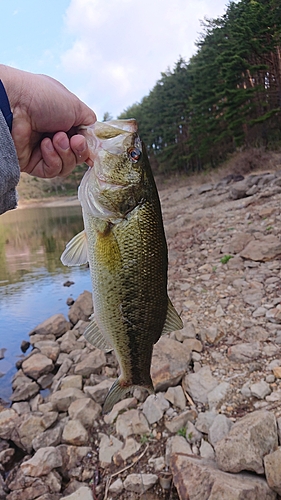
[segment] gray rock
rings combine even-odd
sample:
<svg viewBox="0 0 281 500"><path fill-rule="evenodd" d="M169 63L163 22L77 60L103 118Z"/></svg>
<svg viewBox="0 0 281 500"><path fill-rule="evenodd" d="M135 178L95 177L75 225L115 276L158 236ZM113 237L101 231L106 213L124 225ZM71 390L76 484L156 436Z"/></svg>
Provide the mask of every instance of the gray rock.
<svg viewBox="0 0 281 500"><path fill-rule="evenodd" d="M102 410L101 406L90 398L86 398L74 400L69 407L68 412L71 419L79 420L84 427L91 427L97 419L101 414Z"/></svg>
<svg viewBox="0 0 281 500"><path fill-rule="evenodd" d="M68 314L69 320L75 325L79 320L88 321L93 312L93 306L92 295L89 291L85 291L79 296L74 303L70 308Z"/></svg>
<svg viewBox="0 0 281 500"><path fill-rule="evenodd" d="M41 448L53 446L54 447L60 444L62 435L63 427L60 425L56 425L56 426L50 429L45 430L44 432L36 436L32 441L32 446L35 451L39 450Z"/></svg>
<svg viewBox="0 0 281 500"><path fill-rule="evenodd" d="M218 414L215 418L212 424L209 429L209 435L208 433L209 441L213 446L226 436L227 436L229 432L233 425L233 422L223 414Z"/></svg>
<svg viewBox="0 0 281 500"><path fill-rule="evenodd" d="M192 454L191 446L190 445L183 436L176 435L168 439L166 443L166 452L165 457L166 465L169 467L172 455L175 454Z"/></svg>
<svg viewBox="0 0 281 500"><path fill-rule="evenodd" d="M131 409L122 414L119 415L116 422L116 428L117 434L121 435L123 438L127 438L128 436L136 434L139 435L145 435L149 433L150 429L147 420L143 414L139 410L135 409Z"/></svg>
<svg viewBox="0 0 281 500"><path fill-rule="evenodd" d="M112 459L116 452L117 453L123 446L123 442L115 437L111 435L110 436L101 433L100 435L101 441L100 439L99 452L99 463L100 461L102 467L105 467L112 462Z"/></svg>
<svg viewBox="0 0 281 500"><path fill-rule="evenodd" d="M79 363L75 366L74 372L75 374L79 374L85 377L89 377L92 373L99 373L102 367L106 365L106 360L105 353L99 349L95 349L94 351L89 354Z"/></svg>
<svg viewBox="0 0 281 500"><path fill-rule="evenodd" d="M120 465L131 457L139 451L141 447L141 443L138 443L134 438L130 437L127 437L125 441L124 445L114 456L114 462L116 465Z"/></svg>
<svg viewBox="0 0 281 500"><path fill-rule="evenodd" d="M171 458L170 468L173 474L173 480L181 499L199 500L246 500L259 500L276 500L276 493L271 490L264 479L247 473L241 473L238 475L229 474L218 470L215 462L195 457L192 457L175 453Z"/></svg>
<svg viewBox="0 0 281 500"><path fill-rule="evenodd" d="M82 375L69 375L67 376L61 380L60 389L61 390L69 388L76 388L82 390L83 382Z"/></svg>
<svg viewBox="0 0 281 500"><path fill-rule="evenodd" d="M22 365L22 369L24 374L36 380L42 375L50 372L54 370L54 365L51 359L44 355L40 353L36 353L23 361Z"/></svg>
<svg viewBox="0 0 281 500"><path fill-rule="evenodd" d="M88 432L79 420L69 420L66 424L63 430L62 439L63 442L74 445L78 446L82 446L87 444L89 441L89 436Z"/></svg>
<svg viewBox="0 0 281 500"><path fill-rule="evenodd" d="M56 336L54 337L59 337L65 333L66 331L70 329L70 324L62 314L55 314L40 324L32 330L29 334L31 337L35 334L45 336L49 334ZM43 336L42 340L44 340Z"/></svg>
<svg viewBox="0 0 281 500"><path fill-rule="evenodd" d="M122 480L119 478L113 482L110 486L109 488L109 492L114 495L118 495L117 496L121 494L123 490L124 489Z"/></svg>
<svg viewBox="0 0 281 500"><path fill-rule="evenodd" d="M41 353L49 358L54 362L56 362L60 352L60 348L58 343L54 341L48 340L44 341L39 341L34 343L34 347L39 349Z"/></svg>
<svg viewBox="0 0 281 500"><path fill-rule="evenodd" d="M268 485L272 489L280 495L281 495L281 473L280 475L281 467L281 447L279 446L273 453L269 454L264 457L264 463L265 473Z"/></svg>
<svg viewBox="0 0 281 500"><path fill-rule="evenodd" d="M225 399L232 386L231 385L230 383L226 382L221 382L219 385L209 392L207 397L210 410L215 409L219 406L221 402Z"/></svg>
<svg viewBox="0 0 281 500"><path fill-rule="evenodd" d="M197 416L197 412L194 410L187 410L177 415L171 419L165 418L165 426L171 433L175 433L186 426L188 422L194 422Z"/></svg>
<svg viewBox="0 0 281 500"><path fill-rule="evenodd" d="M20 420L19 416L15 410L13 409L7 409L0 412L0 438L9 440L10 439L11 439L12 432L19 424Z"/></svg>
<svg viewBox="0 0 281 500"><path fill-rule="evenodd" d="M108 392L115 380L116 379L105 379L105 380L93 386L84 386L84 390L85 394L90 396L93 400L102 405L104 401Z"/></svg>
<svg viewBox="0 0 281 500"><path fill-rule="evenodd" d="M215 452L213 448L209 442L202 439L200 447L200 456L205 459L211 460L215 460Z"/></svg>
<svg viewBox="0 0 281 500"><path fill-rule="evenodd" d="M81 487L71 494L63 497L64 499L65 500L93 500L93 495L92 490L90 487L86 486L81 486Z"/></svg>
<svg viewBox="0 0 281 500"><path fill-rule="evenodd" d="M192 445L195 444L201 443L202 435L202 433L196 429L196 428L193 423L189 421L186 425L186 432L185 434L187 442Z"/></svg>
<svg viewBox="0 0 281 500"><path fill-rule="evenodd" d="M129 474L126 478L124 482L124 487L126 491L128 491L140 494L144 493L157 483L158 479L158 476L154 474L147 474L144 473L140 474Z"/></svg>
<svg viewBox="0 0 281 500"><path fill-rule="evenodd" d="M10 400L13 402L25 401L29 400L39 393L40 389L40 386L34 381L30 379L27 381L23 379L23 383L17 387L10 397Z"/></svg>
<svg viewBox="0 0 281 500"><path fill-rule="evenodd" d="M183 349L182 344L175 340L165 337L161 337L154 347L152 359L151 374L152 380L156 391L164 391L170 386L177 385L178 383L186 372L191 358L191 353L188 351Z"/></svg>
<svg viewBox="0 0 281 500"><path fill-rule="evenodd" d="M54 409L60 412L67 411L69 407L72 402L78 399L81 399L86 397L84 393L80 390L75 388L65 388L67 389L60 390L50 395L49 400L52 404Z"/></svg>
<svg viewBox="0 0 281 500"><path fill-rule="evenodd" d="M242 251L239 255L245 259L264 262L278 258L281 254L281 244L280 239L273 235L267 235L261 240L254 240L250 241L246 247Z"/></svg>
<svg viewBox="0 0 281 500"><path fill-rule="evenodd" d="M169 404L167 400L164 398L162 393L157 393L159 394L148 396L146 400L143 405L143 413L145 416L149 424L152 424L159 421L162 417L164 413L165 410L169 408Z"/></svg>
<svg viewBox="0 0 281 500"><path fill-rule="evenodd" d="M59 453L58 454L55 447L48 447L39 449L31 459L26 461L21 464L21 470L25 475L35 477L47 475L52 469L62 466L62 459Z"/></svg>
<svg viewBox="0 0 281 500"><path fill-rule="evenodd" d="M178 408L182 410L186 407L186 399L183 390L181 386L178 386L174 387L169 387L166 393L165 392L165 397L169 402L170 400L171 404Z"/></svg>
<svg viewBox="0 0 281 500"><path fill-rule="evenodd" d="M259 399L263 399L268 395L271 393L271 389L268 383L264 381L261 381L254 384L250 385L250 389L252 396L253 396Z"/></svg>
<svg viewBox="0 0 281 500"><path fill-rule="evenodd" d="M201 432L205 434L209 434L209 430L217 415L216 412L210 411L205 411L207 412L203 412L199 413L198 417L196 420L195 425L197 429Z"/></svg>
<svg viewBox="0 0 281 500"><path fill-rule="evenodd" d="M260 349L261 347L259 342L253 342L251 343L243 343L234 345L229 348L227 353L229 360L236 362L240 362L247 363L252 360L258 358L260 354Z"/></svg>
<svg viewBox="0 0 281 500"><path fill-rule="evenodd" d="M210 369L209 366L204 366L196 373L187 374L183 380L183 387L185 391L191 395L192 399L196 402L200 402L206 405L208 398L208 394L218 385L218 381L214 378Z"/></svg>
<svg viewBox="0 0 281 500"><path fill-rule="evenodd" d="M236 422L226 437L217 442L215 446L216 458L218 466L221 470L235 473L244 470L253 471L259 474L264 474L263 457L276 450L278 445L277 428L276 421L273 413L261 410L247 415Z"/></svg>

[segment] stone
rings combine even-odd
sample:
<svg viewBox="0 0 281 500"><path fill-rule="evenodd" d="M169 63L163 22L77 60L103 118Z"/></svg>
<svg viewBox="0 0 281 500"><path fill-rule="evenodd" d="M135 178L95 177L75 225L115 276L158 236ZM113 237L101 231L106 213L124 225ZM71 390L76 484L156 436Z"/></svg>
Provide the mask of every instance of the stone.
<svg viewBox="0 0 281 500"><path fill-rule="evenodd" d="M112 459L115 454L123 447L123 442L115 437L111 435L109 436L105 434L101 433L100 435L101 441L100 439L99 450L99 463L100 461L102 467L105 467L112 462Z"/></svg>
<svg viewBox="0 0 281 500"><path fill-rule="evenodd" d="M87 486L81 486L81 487L71 494L63 497L64 499L65 500L94 500L93 494L91 488Z"/></svg>
<svg viewBox="0 0 281 500"><path fill-rule="evenodd" d="M218 384L218 382L213 376L209 366L204 366L196 373L187 374L183 379L183 387L185 391L189 394L195 402L206 404L208 400L208 396L209 392L213 390Z"/></svg>
<svg viewBox="0 0 281 500"><path fill-rule="evenodd" d="M102 367L105 366L106 362L106 357L104 352L99 349L95 349L94 351L89 354L79 363L75 366L74 373L82 375L84 377L88 377L93 373L99 373Z"/></svg>
<svg viewBox="0 0 281 500"><path fill-rule="evenodd" d="M82 375L68 375L61 380L60 389L61 390L63 390L69 388L76 388L82 390L83 384L83 382Z"/></svg>
<svg viewBox="0 0 281 500"><path fill-rule="evenodd" d="M127 437L125 441L124 446L116 453L115 454L113 458L115 464L118 465L122 465L122 463L139 451L141 447L141 444L136 441L133 437Z"/></svg>
<svg viewBox="0 0 281 500"><path fill-rule="evenodd" d="M281 446L279 446L274 452L269 454L264 457L264 463L265 473L268 485L272 489L280 495L281 495L281 473L280 475L281 467Z"/></svg>
<svg viewBox="0 0 281 500"><path fill-rule="evenodd" d="M273 368L273 373L276 378L281 379L281 366L277 366Z"/></svg>
<svg viewBox="0 0 281 500"><path fill-rule="evenodd" d="M36 353L25 360L22 364L22 369L24 374L36 380L42 375L47 373L53 371L54 365L51 359L44 355L40 353Z"/></svg>
<svg viewBox="0 0 281 500"><path fill-rule="evenodd" d="M22 384L11 394L10 399L13 402L25 401L29 400L38 394L40 390L40 387L37 382L33 381L30 378L28 381L24 380Z"/></svg>
<svg viewBox="0 0 281 500"><path fill-rule="evenodd" d="M109 414L104 415L104 420L106 424L112 424L117 418L119 414L130 408L135 408L137 405L137 399L133 397L131 398L127 398L116 403L113 408Z"/></svg>
<svg viewBox="0 0 281 500"><path fill-rule="evenodd" d="M85 398L85 394L81 390L74 388L71 387L55 392L49 396L49 400L52 404L54 409L60 412L67 411L71 403L76 400L79 399Z"/></svg>
<svg viewBox="0 0 281 500"><path fill-rule="evenodd" d="M106 379L101 382L93 386L84 386L84 393L89 396L95 401L100 404L103 404L107 394L115 380L116 379Z"/></svg>
<svg viewBox="0 0 281 500"><path fill-rule="evenodd" d="M169 404L167 400L165 399L161 393L157 393L159 394L148 396L143 405L142 411L145 416L149 424L152 424L159 421L162 417L164 413L165 410L169 408Z"/></svg>
<svg viewBox="0 0 281 500"><path fill-rule="evenodd" d="M254 342L250 343L243 343L234 345L228 348L227 355L230 361L248 363L252 360L258 358L260 354L260 342Z"/></svg>
<svg viewBox="0 0 281 500"><path fill-rule="evenodd" d="M36 436L32 441L32 446L35 451L39 450L40 448L53 446L54 447L60 444L62 435L63 428L60 424L50 429L45 430L44 432Z"/></svg>
<svg viewBox="0 0 281 500"><path fill-rule="evenodd" d="M277 427L275 418L273 413L268 412L264 410L258 410L243 417L235 423L230 431L224 438L217 442L215 446L216 458L218 466L221 470L235 473L244 470L256 472L258 474L264 474L263 457L276 450L278 445Z"/></svg>
<svg viewBox="0 0 281 500"><path fill-rule="evenodd" d="M268 395L271 393L271 389L268 383L264 381L261 381L251 385L250 386L251 395L259 399L263 399Z"/></svg>
<svg viewBox="0 0 281 500"><path fill-rule="evenodd" d="M60 352L60 348L57 342L48 340L44 341L39 341L34 343L34 347L39 349L41 353L49 358L55 363L58 357Z"/></svg>
<svg viewBox="0 0 281 500"><path fill-rule="evenodd" d="M76 467L77 467L77 463L81 462L83 458L90 454L91 457L92 452L92 448L89 446L76 446L70 445L62 444L56 447L57 451L61 455L63 463L62 468L63 473L67 476L66 472L71 470Z"/></svg>
<svg viewBox="0 0 281 500"><path fill-rule="evenodd" d="M63 430L62 437L62 441L66 443L78 446L82 446L87 444L89 441L89 435L87 431L80 421L78 420L69 420L66 424Z"/></svg>
<svg viewBox="0 0 281 500"><path fill-rule="evenodd" d="M195 423L196 428L201 432L207 434L209 433L209 430L216 417L216 412L212 411L205 411L207 412L203 412L199 413Z"/></svg>
<svg viewBox="0 0 281 500"><path fill-rule="evenodd" d="M251 234L239 231L232 235L231 240L224 245L221 250L222 254L226 254L229 255L240 253L254 237Z"/></svg>
<svg viewBox="0 0 281 500"><path fill-rule="evenodd" d="M205 459L211 460L215 460L215 452L213 448L209 442L202 439L199 451L200 451L200 456Z"/></svg>
<svg viewBox="0 0 281 500"><path fill-rule="evenodd" d="M180 500L184 500L188 499L193 500L246 500L259 500L276 500L276 493L269 488L264 478L252 475L248 473L242 473L235 475L220 471L217 467L215 461L175 453L172 455L170 465L173 476L174 483L179 495Z"/></svg>
<svg viewBox="0 0 281 500"><path fill-rule="evenodd" d="M40 448L31 459L26 461L21 464L21 469L25 475L35 477L47 475L48 473L54 469L62 466L62 459L54 446L50 447Z"/></svg>
<svg viewBox="0 0 281 500"><path fill-rule="evenodd" d="M151 375L154 387L156 391L163 391L172 386L177 385L187 370L191 357L190 351L183 349L182 344L177 341L164 336L155 344L153 352L151 371Z"/></svg>
<svg viewBox="0 0 281 500"><path fill-rule="evenodd" d="M51 334L55 336L55 337L59 337L65 333L66 331L70 329L70 324L62 314L55 314L41 323L30 332L29 333L30 337L36 334L43 336L46 336L47 334Z"/></svg>
<svg viewBox="0 0 281 500"><path fill-rule="evenodd" d="M88 321L90 316L93 314L93 306L92 295L89 291L85 291L81 294L80 294L74 303L70 308L68 314L69 319L74 326L79 320Z"/></svg>
<svg viewBox="0 0 281 500"><path fill-rule="evenodd" d="M209 407L210 410L218 408L218 407L221 403L226 397L231 388L232 387L230 383L226 382L221 382L219 385L209 392L207 396Z"/></svg>
<svg viewBox="0 0 281 500"><path fill-rule="evenodd" d="M125 439L129 436L134 434L141 435L147 435L150 431L149 425L143 413L136 409L131 409L122 414L118 415L116 422L116 432Z"/></svg>
<svg viewBox="0 0 281 500"><path fill-rule="evenodd" d="M195 444L201 443L202 436L201 432L197 430L193 423L189 421L186 425L186 429L185 436L188 443L192 445Z"/></svg>
<svg viewBox="0 0 281 500"><path fill-rule="evenodd" d="M191 446L190 445L183 436L176 435L168 439L166 443L166 454L165 458L166 464L169 468L170 464L171 458L173 454L188 454L186 455L192 454Z"/></svg>
<svg viewBox="0 0 281 500"><path fill-rule="evenodd" d="M14 434L13 438L14 442L16 437L20 440L17 443L21 448L25 450L29 453L32 451L32 442L34 437L42 433L46 428L43 420L41 415L31 414L26 414L23 419L20 420L20 422L15 430L16 434Z"/></svg>
<svg viewBox="0 0 281 500"><path fill-rule="evenodd" d="M273 235L267 235L260 240L256 239L249 242L247 246L240 252L240 256L245 259L256 261L264 262L272 260L278 258L281 254L281 243L279 238Z"/></svg>
<svg viewBox="0 0 281 500"><path fill-rule="evenodd" d="M171 404L178 408L182 410L186 407L186 398L184 394L183 390L181 386L177 386L175 387L169 387L166 393L165 392L165 397L169 402L170 400Z"/></svg>
<svg viewBox="0 0 281 500"><path fill-rule="evenodd" d="M223 414L218 414L215 418L211 426L210 425L208 436L210 444L213 445L213 446L228 434L233 425L233 422Z"/></svg>
<svg viewBox="0 0 281 500"><path fill-rule="evenodd" d="M86 398L74 400L69 407L68 412L71 419L79 420L84 427L91 427L99 416L101 415L102 410L101 406L90 398Z"/></svg>
<svg viewBox="0 0 281 500"><path fill-rule="evenodd" d="M115 495L120 495L123 490L123 483L121 479L119 478L113 482L110 486L109 488L109 492Z"/></svg>
<svg viewBox="0 0 281 500"><path fill-rule="evenodd" d="M128 491L140 494L144 493L157 483L158 479L158 476L154 474L147 474L144 473L140 474L129 474L126 478L124 482L124 487L126 491Z"/></svg>
<svg viewBox="0 0 281 500"><path fill-rule="evenodd" d="M194 422L197 416L197 412L194 410L187 410L177 415L171 419L165 418L164 422L165 426L171 433L175 433L187 425L188 422Z"/></svg>

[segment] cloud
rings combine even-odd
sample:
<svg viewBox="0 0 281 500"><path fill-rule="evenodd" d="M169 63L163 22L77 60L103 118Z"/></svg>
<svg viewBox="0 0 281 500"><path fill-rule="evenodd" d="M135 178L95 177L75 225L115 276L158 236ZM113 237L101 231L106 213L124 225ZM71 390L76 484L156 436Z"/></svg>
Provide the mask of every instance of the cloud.
<svg viewBox="0 0 281 500"><path fill-rule="evenodd" d="M225 0L172 0L143 0L139 3L132 0L71 0L65 15L65 30L73 39L72 46L61 55L61 64L65 72L71 77L76 93L94 108L100 120L106 110L116 116L127 107L140 100L151 90L161 75L168 67L172 68L181 55L187 60L196 52L195 42L201 30L200 21L205 17L217 17L225 12Z"/></svg>

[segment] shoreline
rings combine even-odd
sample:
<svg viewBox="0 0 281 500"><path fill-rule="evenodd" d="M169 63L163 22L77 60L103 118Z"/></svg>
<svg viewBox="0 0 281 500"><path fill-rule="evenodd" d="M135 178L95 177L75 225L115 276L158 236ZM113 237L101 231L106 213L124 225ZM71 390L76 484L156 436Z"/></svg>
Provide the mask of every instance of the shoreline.
<svg viewBox="0 0 281 500"><path fill-rule="evenodd" d="M80 204L79 200L78 200L77 196L73 196L69 197L59 197L45 198L26 200L19 200L18 203L17 209L23 210L22 209L38 207L38 206L43 207L56 207L75 206L79 206Z"/></svg>

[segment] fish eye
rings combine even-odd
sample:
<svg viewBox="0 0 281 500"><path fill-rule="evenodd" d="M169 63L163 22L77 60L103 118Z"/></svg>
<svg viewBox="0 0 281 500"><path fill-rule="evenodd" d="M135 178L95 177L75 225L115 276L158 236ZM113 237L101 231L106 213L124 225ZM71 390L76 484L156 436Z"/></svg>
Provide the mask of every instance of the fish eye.
<svg viewBox="0 0 281 500"><path fill-rule="evenodd" d="M132 148L128 148L127 152L130 160L134 163L136 163L139 159L141 155L141 151L138 148L134 147L130 147Z"/></svg>

